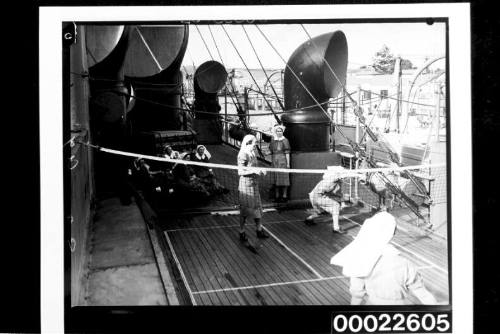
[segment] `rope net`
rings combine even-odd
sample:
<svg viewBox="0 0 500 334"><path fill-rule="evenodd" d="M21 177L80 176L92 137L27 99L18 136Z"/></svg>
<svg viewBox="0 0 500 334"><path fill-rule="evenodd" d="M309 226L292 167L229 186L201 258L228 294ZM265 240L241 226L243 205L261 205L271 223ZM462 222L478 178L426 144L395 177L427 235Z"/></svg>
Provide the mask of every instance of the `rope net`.
<svg viewBox="0 0 500 334"><path fill-rule="evenodd" d="M245 161L238 162L235 155L227 156L217 156L224 153L215 151L200 158L195 151L178 152L174 151L170 154L171 158L148 156L101 148L100 151L129 157L129 174L131 182L141 191L146 199L159 211L190 211L259 210L272 207L313 209L319 213L334 213L346 206L358 205L370 208L386 208L390 210L396 207L407 208L410 214L421 218L429 214L430 205L447 202L446 169L445 164L401 167L353 168L360 164L353 158L340 160L340 166L333 166L326 169L301 169L273 168L261 159L254 165L245 165ZM213 162L234 160L234 164L218 164Z"/></svg>

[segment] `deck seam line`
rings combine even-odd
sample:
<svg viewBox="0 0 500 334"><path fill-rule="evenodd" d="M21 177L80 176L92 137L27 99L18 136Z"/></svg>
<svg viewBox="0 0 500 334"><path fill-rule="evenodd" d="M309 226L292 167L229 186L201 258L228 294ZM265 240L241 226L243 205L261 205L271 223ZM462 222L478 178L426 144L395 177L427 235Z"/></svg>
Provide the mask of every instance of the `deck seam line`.
<svg viewBox="0 0 500 334"><path fill-rule="evenodd" d="M281 245L287 250L301 262L308 268L319 278L323 278L315 269L304 260L290 248L288 246L265 227L263 226L262 228L268 233Z"/></svg>
<svg viewBox="0 0 500 334"><path fill-rule="evenodd" d="M193 305L197 305L196 301L193 295L193 293L187 281L181 265L178 259L174 249L167 232L164 233L164 234L169 247L177 267L178 267L182 279L190 297L191 301Z"/></svg>
<svg viewBox="0 0 500 334"><path fill-rule="evenodd" d="M431 265L436 269L448 275L448 271L443 268L442 268L426 258L418 254L417 254L403 246L393 241L391 241L391 245L392 244L412 255L421 260ZM362 226L362 225L353 220L349 218L344 216L344 218L357 225Z"/></svg>
<svg viewBox="0 0 500 334"><path fill-rule="evenodd" d="M177 229L163 230L166 232L175 232L190 231L207 230L214 229L227 228L238 227L241 225L237 224L232 224L234 225L224 225L226 226L221 225L204 227L181 228ZM304 220L300 220L296 219L298 220L285 220L277 221L265 222L265 224L274 224L281 223L296 222L300 222Z"/></svg>

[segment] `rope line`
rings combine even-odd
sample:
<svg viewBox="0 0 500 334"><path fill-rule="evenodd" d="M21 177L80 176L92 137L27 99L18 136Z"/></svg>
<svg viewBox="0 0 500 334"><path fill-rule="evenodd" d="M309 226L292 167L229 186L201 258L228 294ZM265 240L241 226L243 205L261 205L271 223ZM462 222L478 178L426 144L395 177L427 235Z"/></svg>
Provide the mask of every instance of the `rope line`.
<svg viewBox="0 0 500 334"><path fill-rule="evenodd" d="M246 170L258 172L260 171L273 172L300 173L309 173L307 174L319 173L323 174L330 171L323 169L291 169L281 168L259 167L240 167L235 165L208 163L172 159L164 157L153 156L129 152L111 149L98 146L83 142L78 142L80 143L107 153L126 156L135 158L174 163L188 165L193 165L206 167L219 168L238 170L243 168ZM346 170L340 173L346 177L356 177L363 173L399 171L445 167L444 163L440 164L428 164L415 166L374 168L370 168L350 170Z"/></svg>
<svg viewBox="0 0 500 334"><path fill-rule="evenodd" d="M74 141L77 136L73 136L72 138L65 143L64 142L63 147L69 144L70 144L70 147L73 147L74 145Z"/></svg>

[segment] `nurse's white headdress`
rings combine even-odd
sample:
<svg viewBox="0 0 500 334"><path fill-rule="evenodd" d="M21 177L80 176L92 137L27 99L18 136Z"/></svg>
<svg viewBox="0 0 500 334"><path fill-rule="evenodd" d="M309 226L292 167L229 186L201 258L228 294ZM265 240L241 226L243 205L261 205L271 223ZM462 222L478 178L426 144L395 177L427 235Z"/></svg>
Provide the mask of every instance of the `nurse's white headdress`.
<svg viewBox="0 0 500 334"><path fill-rule="evenodd" d="M343 267L343 275L350 277L364 277L369 275L373 268L392 238L394 234L396 226L396 220L392 215L386 212L380 212L370 218L366 219L355 239L348 245L338 253L332 257L330 263Z"/></svg>

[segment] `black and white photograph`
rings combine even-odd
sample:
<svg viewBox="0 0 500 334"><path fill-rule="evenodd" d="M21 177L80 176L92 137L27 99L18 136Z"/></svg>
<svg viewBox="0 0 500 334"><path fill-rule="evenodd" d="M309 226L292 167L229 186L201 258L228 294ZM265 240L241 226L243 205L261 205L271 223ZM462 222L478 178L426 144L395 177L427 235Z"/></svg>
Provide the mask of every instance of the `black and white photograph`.
<svg viewBox="0 0 500 334"><path fill-rule="evenodd" d="M462 4L323 6L250 6L188 7L57 7L40 9L40 35L49 38L40 48L40 118L42 208L42 257L65 269L49 281L42 267L42 281L56 289L46 300L61 300L46 312L58 318L72 310L113 309L212 310L287 307L332 307L337 313L326 319L326 333L374 331L467 333L471 322L471 238L470 159L465 148L470 147L470 51L459 35L468 30L468 8ZM368 310L373 315L353 315L358 310Z"/></svg>

